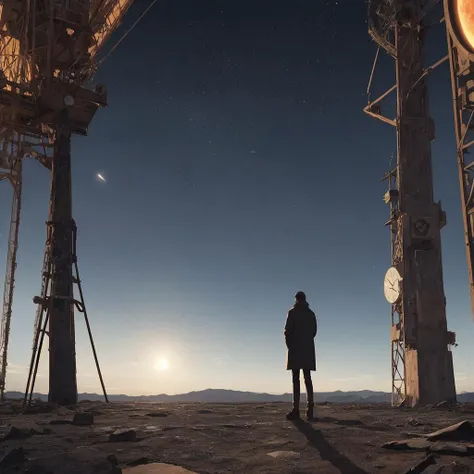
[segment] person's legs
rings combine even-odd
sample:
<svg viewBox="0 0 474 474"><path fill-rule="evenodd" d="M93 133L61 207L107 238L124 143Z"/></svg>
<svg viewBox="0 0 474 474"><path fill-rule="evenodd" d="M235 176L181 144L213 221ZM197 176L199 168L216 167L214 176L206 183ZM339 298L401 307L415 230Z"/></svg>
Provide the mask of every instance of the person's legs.
<svg viewBox="0 0 474 474"><path fill-rule="evenodd" d="M286 415L288 419L299 418L300 390L300 370L292 370L293 395L293 408L291 412Z"/></svg>
<svg viewBox="0 0 474 474"><path fill-rule="evenodd" d="M292 372L293 394L293 408L295 411L299 411L300 399L300 371L298 370L293 370Z"/></svg>
<svg viewBox="0 0 474 474"><path fill-rule="evenodd" d="M312 383L311 374L310 370L304 370L303 372L306 389L307 397L307 417L309 420L313 418L314 398L313 384Z"/></svg>

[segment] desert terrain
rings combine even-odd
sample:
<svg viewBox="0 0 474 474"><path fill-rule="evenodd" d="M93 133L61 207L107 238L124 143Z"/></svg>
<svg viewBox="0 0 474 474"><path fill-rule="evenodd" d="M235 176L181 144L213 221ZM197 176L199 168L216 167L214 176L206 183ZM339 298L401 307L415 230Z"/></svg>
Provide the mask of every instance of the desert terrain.
<svg viewBox="0 0 474 474"><path fill-rule="evenodd" d="M172 404L80 402L76 407L56 407L37 401L25 413L19 401L0 404L0 470L2 474L19 473L42 474L130 474L168 472L223 473L295 473L340 473L347 474L424 472L428 474L453 472L474 473L474 430L469 423L464 423L456 432L427 438L428 434L463 421L474 422L474 404L459 405L455 408L393 409L386 405L356 405L322 404L315 405L315 422L288 422L284 416L290 407L285 403L253 404ZM409 470L428 457L434 464L424 470ZM401 440L405 441L397 446L385 444ZM173 469L166 464L183 467Z"/></svg>

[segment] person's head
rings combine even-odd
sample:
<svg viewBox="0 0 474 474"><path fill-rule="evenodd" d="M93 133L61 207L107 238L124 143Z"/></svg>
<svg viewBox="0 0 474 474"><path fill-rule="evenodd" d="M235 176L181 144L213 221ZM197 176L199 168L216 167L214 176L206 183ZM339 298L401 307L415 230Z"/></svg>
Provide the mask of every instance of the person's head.
<svg viewBox="0 0 474 474"><path fill-rule="evenodd" d="M300 291L298 291L295 296L295 301L298 303L302 303L306 302L306 296L304 292Z"/></svg>

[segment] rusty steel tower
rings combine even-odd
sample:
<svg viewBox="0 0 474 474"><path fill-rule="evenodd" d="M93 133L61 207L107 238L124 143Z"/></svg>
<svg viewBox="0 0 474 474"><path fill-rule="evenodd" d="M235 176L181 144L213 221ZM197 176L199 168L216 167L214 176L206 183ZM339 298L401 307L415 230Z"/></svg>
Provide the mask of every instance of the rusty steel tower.
<svg viewBox="0 0 474 474"><path fill-rule="evenodd" d="M105 86L91 86L91 79L98 64L98 53L131 4L133 0L13 0L0 3L0 159L1 177L8 176L14 187L14 200L5 292L5 300L0 337L0 388L4 391L9 331L20 214L22 160L29 156L37 159L51 170L51 193L46 246L42 278L42 295L33 299L38 306L34 335L33 352L25 397L32 396L44 336L49 338L49 402L63 404L75 404L77 399L74 309L84 314L100 379L105 392L91 333L78 272L76 249L76 226L72 216L71 134L85 135L97 109L106 106L107 100ZM78 299L74 297L74 284L78 287Z"/></svg>
<svg viewBox="0 0 474 474"><path fill-rule="evenodd" d="M431 142L435 137L434 123L430 116L426 76L429 71L448 58L426 69L424 65L424 43L427 32L423 19L435 2L429 0L371 0L369 8L369 33L379 45L369 84L369 103L365 109L366 113L395 127L397 140L397 165L385 177L389 182L389 188L385 196L385 202L390 205L390 217L387 223L391 237L391 265L384 279L384 294L391 305L392 323L391 334L392 356L392 405L405 404L411 406L434 404L443 401L455 402L456 396L451 345L455 344L455 334L448 331L443 280L440 231L447 221L439 203L434 202L431 156ZM375 69L381 49L386 51L395 60L396 84L376 100L371 101L370 94ZM392 119L382 114L381 104L392 92L396 92L396 117Z"/></svg>
<svg viewBox="0 0 474 474"><path fill-rule="evenodd" d="M474 3L470 0L444 0L444 8L447 32L448 51L451 73L455 131L457 151L457 159L460 187L465 241L467 257L472 310L474 315L474 160L469 158L469 151L474 150Z"/></svg>

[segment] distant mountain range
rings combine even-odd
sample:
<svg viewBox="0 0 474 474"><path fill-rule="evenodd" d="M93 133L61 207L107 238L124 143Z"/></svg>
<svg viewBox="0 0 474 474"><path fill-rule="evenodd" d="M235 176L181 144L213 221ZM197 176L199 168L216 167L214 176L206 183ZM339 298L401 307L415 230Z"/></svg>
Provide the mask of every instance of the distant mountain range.
<svg viewBox="0 0 474 474"><path fill-rule="evenodd" d="M183 403L183 402L200 403L257 403L280 402L291 402L292 397L289 393L278 395L218 389L209 389L201 391L196 391L184 394L170 395L163 394L153 395L132 396L123 394L112 394L108 395L109 401L126 402ZM361 391L356 391L344 392L340 391L315 393L315 403L327 402L332 403L364 403L369 404L386 403L390 403L391 399L391 394L386 392L365 390ZM95 393L82 393L78 395L80 401L86 400L95 401L103 400L103 396ZM458 394L457 398L460 403L474 402L474 393L468 393L464 393ZM6 398L14 399L23 398L24 393L11 391L4 394ZM36 399L47 400L47 395L36 393L32 397ZM302 394L302 400L304 400L304 394Z"/></svg>

